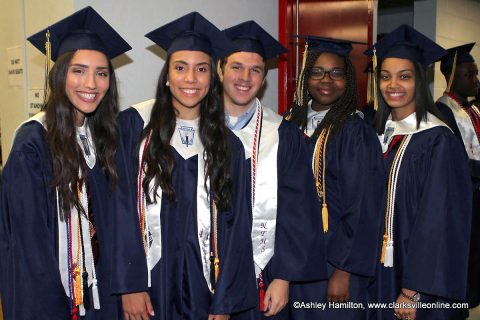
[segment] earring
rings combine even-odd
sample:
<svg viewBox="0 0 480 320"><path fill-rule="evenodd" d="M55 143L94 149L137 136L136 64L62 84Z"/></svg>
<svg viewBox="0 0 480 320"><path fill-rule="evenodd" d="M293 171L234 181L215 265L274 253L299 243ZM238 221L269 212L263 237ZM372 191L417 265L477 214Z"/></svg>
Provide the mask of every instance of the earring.
<svg viewBox="0 0 480 320"><path fill-rule="evenodd" d="M166 86L169 86L169 80L166 81Z"/></svg>

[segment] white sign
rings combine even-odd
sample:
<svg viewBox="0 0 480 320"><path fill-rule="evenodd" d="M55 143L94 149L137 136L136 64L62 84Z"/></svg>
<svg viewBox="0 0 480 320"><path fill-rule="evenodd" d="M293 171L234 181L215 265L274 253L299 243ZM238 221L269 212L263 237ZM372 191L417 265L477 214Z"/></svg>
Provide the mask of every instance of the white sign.
<svg viewBox="0 0 480 320"><path fill-rule="evenodd" d="M8 80L10 86L23 86L23 77L24 67L23 56L22 45L11 47L6 49L7 51L8 67Z"/></svg>
<svg viewBox="0 0 480 320"><path fill-rule="evenodd" d="M31 116L39 112L41 109L43 105L44 101L44 89L32 88L29 89L28 100L28 111L30 115Z"/></svg>

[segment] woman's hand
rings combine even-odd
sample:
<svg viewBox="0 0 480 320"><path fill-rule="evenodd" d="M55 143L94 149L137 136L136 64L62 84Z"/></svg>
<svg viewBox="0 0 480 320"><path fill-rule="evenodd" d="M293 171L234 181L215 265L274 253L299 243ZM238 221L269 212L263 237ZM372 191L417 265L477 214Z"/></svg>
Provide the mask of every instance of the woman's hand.
<svg viewBox="0 0 480 320"><path fill-rule="evenodd" d="M339 269L335 269L328 282L327 295L327 300L330 302L345 302L349 301L350 296L349 295L350 277L350 273Z"/></svg>
<svg viewBox="0 0 480 320"><path fill-rule="evenodd" d="M288 302L289 296L289 281L278 279L274 279L270 284L267 289L265 293L264 302L265 310L260 310L266 312L263 314L267 317L275 315L279 313L285 306Z"/></svg>
<svg viewBox="0 0 480 320"><path fill-rule="evenodd" d="M395 308L394 310L394 314L398 319L409 320L415 320L416 318L416 308ZM400 294L397 299L396 302L398 304L403 304L401 303L410 304L414 304L414 302ZM416 292L405 288L403 288L402 291L409 296L412 297L416 294Z"/></svg>
<svg viewBox="0 0 480 320"><path fill-rule="evenodd" d="M154 316L154 312L153 307L151 303L150 298L147 292L135 292L137 293L122 294L122 304L124 315L124 320L148 320L150 316Z"/></svg>

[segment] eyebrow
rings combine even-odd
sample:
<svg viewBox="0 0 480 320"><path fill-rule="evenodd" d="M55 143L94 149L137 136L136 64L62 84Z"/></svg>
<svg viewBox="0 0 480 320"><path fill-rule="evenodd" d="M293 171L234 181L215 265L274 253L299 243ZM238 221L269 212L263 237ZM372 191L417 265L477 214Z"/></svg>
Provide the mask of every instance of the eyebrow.
<svg viewBox="0 0 480 320"><path fill-rule="evenodd" d="M76 66L75 67L89 68L89 66L88 65L80 64L70 64L70 67ZM103 70L107 69L108 71L109 67L107 66L100 66L95 68L98 70Z"/></svg>
<svg viewBox="0 0 480 320"><path fill-rule="evenodd" d="M399 72L403 72L407 71L414 72L414 69L405 69L397 71L397 73ZM390 71L383 69L379 70L382 72L386 72L391 73Z"/></svg>
<svg viewBox="0 0 480 320"><path fill-rule="evenodd" d="M179 63L187 65L189 65L189 63L183 60L176 60L172 62L175 63ZM209 65L210 63L205 61L204 62L200 62L195 64L196 66L201 65Z"/></svg>
<svg viewBox="0 0 480 320"><path fill-rule="evenodd" d="M230 63L233 64L246 65L243 62L237 61L236 62L235 60ZM257 64L253 65L250 67L257 68L264 68L263 66L259 65L255 65Z"/></svg>

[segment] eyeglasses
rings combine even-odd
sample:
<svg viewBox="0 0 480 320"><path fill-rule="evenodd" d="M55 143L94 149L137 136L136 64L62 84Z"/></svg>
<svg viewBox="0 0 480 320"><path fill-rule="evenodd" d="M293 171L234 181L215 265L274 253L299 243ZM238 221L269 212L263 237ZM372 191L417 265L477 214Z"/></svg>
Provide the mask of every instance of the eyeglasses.
<svg viewBox="0 0 480 320"><path fill-rule="evenodd" d="M315 80L321 80L328 74L330 78L330 79L335 81L344 79L346 74L344 69L339 68L335 68L330 70L326 70L322 68L312 68L310 75L310 79Z"/></svg>

